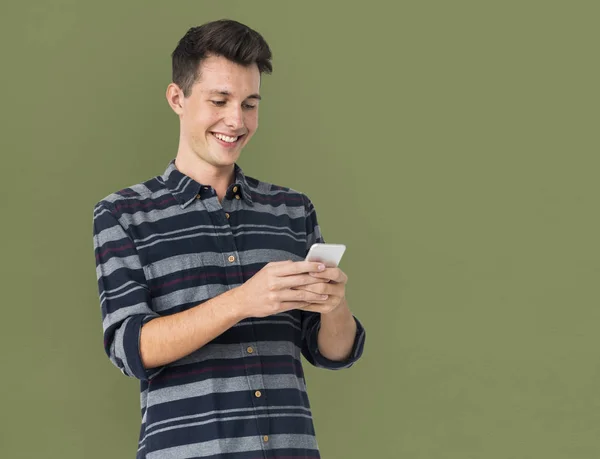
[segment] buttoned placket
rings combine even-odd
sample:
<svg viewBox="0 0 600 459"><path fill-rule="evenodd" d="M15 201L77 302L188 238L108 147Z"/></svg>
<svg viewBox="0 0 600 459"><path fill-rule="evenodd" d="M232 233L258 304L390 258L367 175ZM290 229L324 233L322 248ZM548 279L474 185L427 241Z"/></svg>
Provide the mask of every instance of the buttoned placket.
<svg viewBox="0 0 600 459"><path fill-rule="evenodd" d="M236 278L244 280L237 245L231 229L232 220L235 220L235 212L243 208L242 190L235 186L230 190L233 194L229 197L225 196L220 204L212 187L204 187L198 197L209 212L214 226L219 228L219 244L225 266L226 280L229 290L242 284L229 283L228 278ZM250 393L257 425L257 433L266 459L270 443L269 436L269 419L267 411L267 397L262 370L257 373L256 368L262 366L261 358L257 344L257 337L252 318L247 318L243 326L248 328L252 342L240 342L240 354L244 362L247 381L247 389Z"/></svg>

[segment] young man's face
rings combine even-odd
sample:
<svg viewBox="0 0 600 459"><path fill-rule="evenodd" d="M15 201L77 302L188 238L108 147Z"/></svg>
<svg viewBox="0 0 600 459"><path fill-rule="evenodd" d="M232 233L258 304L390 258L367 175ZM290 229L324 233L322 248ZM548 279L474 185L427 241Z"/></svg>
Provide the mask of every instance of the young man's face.
<svg viewBox="0 0 600 459"><path fill-rule="evenodd" d="M180 100L181 105L180 116L183 142L187 144L185 150L207 163L216 167L225 167L233 165L238 159L242 149L254 134L258 126L258 113L260 78L260 73L256 64L246 67L234 63L223 57L212 56L202 61L200 69L200 79L195 83L189 96Z"/></svg>

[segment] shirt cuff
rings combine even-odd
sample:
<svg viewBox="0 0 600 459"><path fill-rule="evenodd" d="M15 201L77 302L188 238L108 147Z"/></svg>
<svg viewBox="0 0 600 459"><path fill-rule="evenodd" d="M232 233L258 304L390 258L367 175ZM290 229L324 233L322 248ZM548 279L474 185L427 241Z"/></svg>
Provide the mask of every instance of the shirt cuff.
<svg viewBox="0 0 600 459"><path fill-rule="evenodd" d="M318 348L318 335L321 325L321 315L317 313L315 322L307 336L307 347L309 352L316 367L334 370L342 369L351 367L363 354L366 332L359 320L353 315L356 325L356 332L354 342L349 356L346 360L340 361L331 360L321 354Z"/></svg>
<svg viewBox="0 0 600 459"><path fill-rule="evenodd" d="M148 369L145 368L142 362L140 350L141 329L144 324L157 317L156 316L138 315L131 318L127 323L123 336L125 356L133 377L142 380L149 380L162 372L165 366Z"/></svg>

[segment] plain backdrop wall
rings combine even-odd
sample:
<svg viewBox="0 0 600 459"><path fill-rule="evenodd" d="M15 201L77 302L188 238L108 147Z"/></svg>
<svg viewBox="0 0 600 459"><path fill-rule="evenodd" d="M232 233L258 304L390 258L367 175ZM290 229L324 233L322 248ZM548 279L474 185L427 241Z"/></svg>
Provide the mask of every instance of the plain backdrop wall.
<svg viewBox="0 0 600 459"><path fill-rule="evenodd" d="M177 149L178 121L163 96L170 79L170 54L188 27L224 17L243 21L263 34L274 52L274 74L263 79L260 129L239 160L248 175L305 192L315 204L326 240L349 246L341 267L349 275L348 304L368 329L364 358L349 370L334 373L305 366L321 454L328 459L398 458L421 459L511 458L588 459L600 457L599 244L599 122L598 3L585 1L451 2L104 1L2 2L1 36L2 282L0 458L133 458L140 423L137 381L124 377L104 355L92 240L92 206L107 194L162 173Z"/></svg>

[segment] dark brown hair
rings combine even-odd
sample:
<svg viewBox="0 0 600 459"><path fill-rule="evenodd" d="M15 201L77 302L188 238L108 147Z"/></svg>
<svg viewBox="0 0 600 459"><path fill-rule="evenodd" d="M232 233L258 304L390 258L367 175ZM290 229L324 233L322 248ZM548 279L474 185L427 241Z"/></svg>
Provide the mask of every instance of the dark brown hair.
<svg viewBox="0 0 600 459"><path fill-rule="evenodd" d="M209 22L199 26L190 28L180 40L172 55L172 80L183 90L185 98L191 94L192 87L199 77L199 71L202 60L212 55L224 57L233 62L246 66L256 63L260 73L270 74L272 70L271 60L272 56L269 46L260 34L247 26L234 20L221 19L217 21Z"/></svg>

